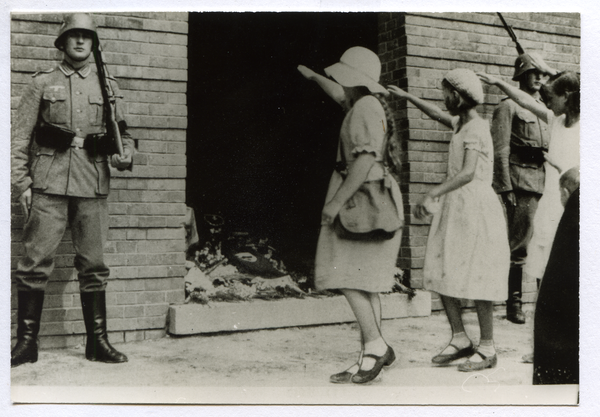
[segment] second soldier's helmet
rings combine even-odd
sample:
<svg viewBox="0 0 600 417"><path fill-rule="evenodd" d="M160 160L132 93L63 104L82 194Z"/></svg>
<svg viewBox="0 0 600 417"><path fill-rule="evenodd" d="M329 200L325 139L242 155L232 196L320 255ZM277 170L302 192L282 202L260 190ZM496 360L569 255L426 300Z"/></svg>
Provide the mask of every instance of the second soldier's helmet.
<svg viewBox="0 0 600 417"><path fill-rule="evenodd" d="M522 75L529 71L537 69L536 68L531 61L530 55L540 59L540 55L534 52L531 52L520 55L516 60L515 63L515 70L514 75L512 79L514 81L518 81Z"/></svg>
<svg viewBox="0 0 600 417"><path fill-rule="evenodd" d="M93 48L95 49L99 43L96 27L90 14L82 13L75 13L71 14L65 15L62 23L60 27L58 35L54 43L56 48L61 49L64 39L66 33L72 30L84 30L92 33L93 41Z"/></svg>

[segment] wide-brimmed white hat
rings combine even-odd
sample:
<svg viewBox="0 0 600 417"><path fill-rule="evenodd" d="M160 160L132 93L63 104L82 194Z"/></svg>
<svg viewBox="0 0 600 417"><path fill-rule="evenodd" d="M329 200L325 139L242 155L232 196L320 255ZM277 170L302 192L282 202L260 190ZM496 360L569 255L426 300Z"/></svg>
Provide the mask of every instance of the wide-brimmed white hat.
<svg viewBox="0 0 600 417"><path fill-rule="evenodd" d="M325 73L329 76L333 77L340 85L348 87L366 86L372 93L382 93L387 94L388 92L383 86L378 83L381 73L381 63L377 55L369 49L362 47L352 47L343 54L339 62L326 68Z"/></svg>

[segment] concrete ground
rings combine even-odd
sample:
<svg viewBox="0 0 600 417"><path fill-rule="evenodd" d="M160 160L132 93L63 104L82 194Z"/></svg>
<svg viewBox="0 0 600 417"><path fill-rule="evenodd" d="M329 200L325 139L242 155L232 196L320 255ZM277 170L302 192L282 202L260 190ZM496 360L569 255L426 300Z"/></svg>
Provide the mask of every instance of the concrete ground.
<svg viewBox="0 0 600 417"><path fill-rule="evenodd" d="M427 317L384 320L383 330L386 340L394 349L398 358L395 366L385 370L379 378L368 386L332 384L328 382L329 375L343 370L355 360L359 349L357 324L345 324L226 333L144 341L115 345L130 358L126 364L102 364L84 360L84 346L64 349L42 350L37 363L24 365L11 370L12 400L18 402L67 402L259 404L493 404L576 401L576 387L565 393L554 394L544 391L544 397L532 392L532 364L523 363L521 357L532 350L532 306L526 308L528 319L524 326L507 322L503 306L495 310L495 341L499 359L497 367L477 373L462 373L455 366L438 367L431 364L431 358L448 343L450 332L445 314L437 314ZM476 341L479 334L476 313L467 310L464 315L468 334Z"/></svg>

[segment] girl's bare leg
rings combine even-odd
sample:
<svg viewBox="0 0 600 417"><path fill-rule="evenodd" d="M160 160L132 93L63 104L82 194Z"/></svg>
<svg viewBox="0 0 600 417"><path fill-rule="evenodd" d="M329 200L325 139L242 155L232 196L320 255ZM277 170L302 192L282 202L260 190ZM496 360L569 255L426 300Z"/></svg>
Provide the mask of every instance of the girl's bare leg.
<svg viewBox="0 0 600 417"><path fill-rule="evenodd" d="M358 290L342 289L342 292L348 301L357 319L364 344L364 353L375 354L373 355L381 356L385 354L387 350L387 345L382 337L378 323L380 319L380 313L378 319L373 309L370 293ZM363 358L361 368L362 370L370 370L376 362L373 358Z"/></svg>
<svg viewBox="0 0 600 417"><path fill-rule="evenodd" d="M462 318L462 308L460 300L456 298L443 295L440 295L452 332L452 338L449 345L440 353L444 355L454 354L459 349L467 348L471 343L471 341L466 334Z"/></svg>
<svg viewBox="0 0 600 417"><path fill-rule="evenodd" d="M477 350L487 357L494 356L496 353L493 341L493 302L484 300L475 300L475 304L479 322L480 330L480 342ZM468 359L472 362L478 362L483 360L480 355L476 354Z"/></svg>

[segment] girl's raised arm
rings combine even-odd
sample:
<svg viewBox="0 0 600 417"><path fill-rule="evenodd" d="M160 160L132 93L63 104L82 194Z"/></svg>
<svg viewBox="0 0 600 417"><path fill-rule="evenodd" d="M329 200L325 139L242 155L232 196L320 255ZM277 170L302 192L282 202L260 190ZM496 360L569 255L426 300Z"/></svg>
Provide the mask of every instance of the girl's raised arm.
<svg viewBox="0 0 600 417"><path fill-rule="evenodd" d="M481 80L491 85L495 85L499 88L518 104L520 106L532 112L539 118L548 124L548 110L546 106L535 100L532 96L525 92L496 77L483 73L477 73L477 74Z"/></svg>
<svg viewBox="0 0 600 417"><path fill-rule="evenodd" d="M452 117L437 106L425 100L419 98L403 90L396 86L391 85L387 87L391 93L401 98L405 98L426 114L432 119L439 122L447 127L452 128Z"/></svg>
<svg viewBox="0 0 600 417"><path fill-rule="evenodd" d="M336 102L343 107L345 106L345 94L342 86L332 80L317 73L303 65L299 65L297 68L300 73L307 79L311 81L315 81L324 91L328 95Z"/></svg>

